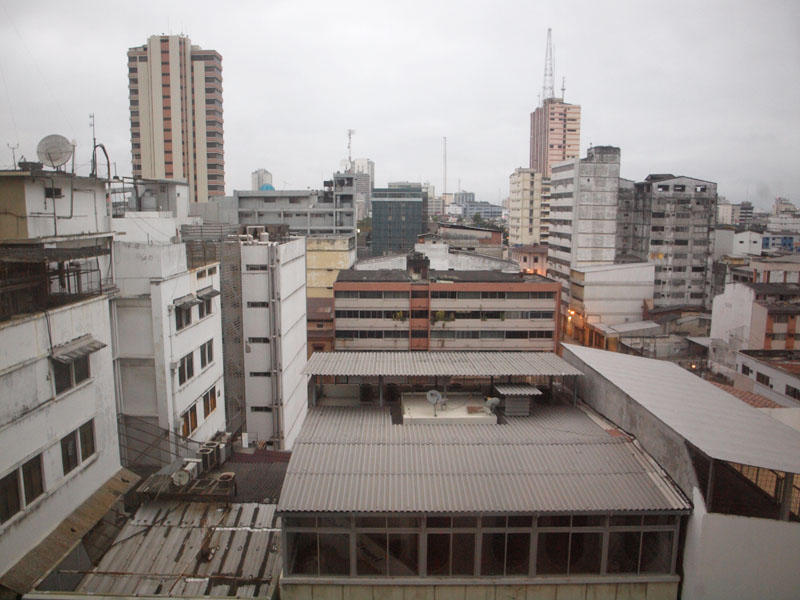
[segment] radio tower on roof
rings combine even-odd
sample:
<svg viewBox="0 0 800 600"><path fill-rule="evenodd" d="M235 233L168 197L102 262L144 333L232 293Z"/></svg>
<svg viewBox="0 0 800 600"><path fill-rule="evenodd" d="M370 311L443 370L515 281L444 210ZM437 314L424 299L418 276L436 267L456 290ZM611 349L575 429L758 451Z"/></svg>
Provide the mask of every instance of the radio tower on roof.
<svg viewBox="0 0 800 600"><path fill-rule="evenodd" d="M542 94L542 102L548 99L555 97L554 88L554 75L552 49L551 32L551 28L548 28L547 33L546 53L545 60Z"/></svg>

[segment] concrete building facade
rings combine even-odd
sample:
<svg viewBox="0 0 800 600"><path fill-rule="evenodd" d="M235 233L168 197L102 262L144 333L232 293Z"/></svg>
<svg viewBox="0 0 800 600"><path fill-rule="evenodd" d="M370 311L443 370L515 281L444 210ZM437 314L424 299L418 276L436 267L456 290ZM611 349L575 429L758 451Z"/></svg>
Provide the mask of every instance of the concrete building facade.
<svg viewBox="0 0 800 600"><path fill-rule="evenodd" d="M560 163L552 171L548 247L548 275L561 283L563 288L562 303L568 304L569 294L569 279L572 268L612 264L616 256L617 208L620 185L620 148L608 146L598 146L589 149L586 158Z"/></svg>
<svg viewBox="0 0 800 600"><path fill-rule="evenodd" d="M530 142L530 159L529 168L534 171L540 173L545 177L550 177L552 168L555 164L578 157L580 152L580 120L581 106L565 103L562 98L547 98L531 115Z"/></svg>
<svg viewBox="0 0 800 600"><path fill-rule="evenodd" d="M261 168L252 172L251 177L251 190L256 191L261 190L263 186L272 186L273 180L272 174L266 169Z"/></svg>
<svg viewBox="0 0 800 600"><path fill-rule="evenodd" d="M336 350L443 350L502 350L553 351L558 347L559 331L559 285L543 277L487 271L427 271L426 259L421 257L409 263L409 270L341 271L334 288Z"/></svg>
<svg viewBox="0 0 800 600"><path fill-rule="evenodd" d="M333 298L333 286L340 270L352 268L356 261L356 235L316 235L306 238L306 262L307 266L306 283L306 294L308 298Z"/></svg>
<svg viewBox="0 0 800 600"><path fill-rule="evenodd" d="M509 245L533 245L546 243L548 239L548 227L550 192L550 180L540 173L530 169L517 168L510 177L508 207L509 214L508 223Z"/></svg>
<svg viewBox="0 0 800 600"><path fill-rule="evenodd" d="M307 409L307 377L303 373L307 354L305 239L297 238L284 243L261 241L251 239L225 243L225 252L238 254L240 282L240 303L230 308L239 320L238 337L230 340L230 354L226 348L226 379L232 380L231 387L235 390L244 412L243 430L251 442L264 441L273 449L290 449L302 423ZM232 259L229 264L237 265Z"/></svg>
<svg viewBox="0 0 800 600"><path fill-rule="evenodd" d="M212 197L225 195L221 56L215 50L204 50L192 44L187 36L151 36L144 46L129 48L128 53L128 67L133 175L138 178L185 180L189 186L189 194L192 202L206 202Z"/></svg>
<svg viewBox="0 0 800 600"><path fill-rule="evenodd" d="M800 351L794 350L742 350L737 353L736 362L736 373L733 379L736 388L755 393L768 398L783 407L796 408L800 407Z"/></svg>
<svg viewBox="0 0 800 600"><path fill-rule="evenodd" d="M548 246L543 245L529 245L515 246L510 249L511 259L519 264L520 271L530 274L535 274L543 276L547 276L547 264Z"/></svg>
<svg viewBox="0 0 800 600"><path fill-rule="evenodd" d="M717 188L715 183L693 178L663 174L651 174L642 182L636 183L634 197L629 201L622 201L619 208L620 234L619 246L622 253L630 253L656 264L654 302L656 307L695 304L708 307L711 302L711 291L713 256L713 231L716 216Z"/></svg>

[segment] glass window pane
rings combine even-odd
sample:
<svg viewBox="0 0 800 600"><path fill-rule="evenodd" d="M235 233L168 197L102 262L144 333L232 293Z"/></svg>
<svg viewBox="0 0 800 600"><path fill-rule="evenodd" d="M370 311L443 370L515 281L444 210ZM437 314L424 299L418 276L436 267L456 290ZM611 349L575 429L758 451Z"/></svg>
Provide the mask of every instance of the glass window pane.
<svg viewBox="0 0 800 600"><path fill-rule="evenodd" d="M408 576L419 574L418 561L418 534L389 534L388 539L389 569L389 575L396 576Z"/></svg>
<svg viewBox="0 0 800 600"><path fill-rule="evenodd" d="M494 527L505 528L506 524L506 516L482 516L482 527Z"/></svg>
<svg viewBox="0 0 800 600"><path fill-rule="evenodd" d="M296 516L285 516L283 522L284 526L289 527L316 527L316 517Z"/></svg>
<svg viewBox="0 0 800 600"><path fill-rule="evenodd" d="M450 575L450 534L436 534L428 534L427 539L427 575Z"/></svg>
<svg viewBox="0 0 800 600"><path fill-rule="evenodd" d="M63 473L66 474L78 466L78 460L76 440L75 432L72 432L61 440L62 461Z"/></svg>
<svg viewBox="0 0 800 600"><path fill-rule="evenodd" d="M450 517L437 517L431 516L427 518L427 528L450 528L451 524L451 520Z"/></svg>
<svg viewBox="0 0 800 600"><path fill-rule="evenodd" d="M288 558L287 562L289 574L298 575L314 575L318 574L318 562L317 539L316 533L307 533L287 532L286 535Z"/></svg>
<svg viewBox="0 0 800 600"><path fill-rule="evenodd" d="M637 531L624 532L609 532L609 541L607 565L607 571L610 573L636 573L638 568L639 550L641 533Z"/></svg>
<svg viewBox="0 0 800 600"><path fill-rule="evenodd" d="M386 527L386 521L385 517L364 516L360 516L355 518L355 527L361 527L384 528Z"/></svg>
<svg viewBox="0 0 800 600"><path fill-rule="evenodd" d="M548 516L542 516L538 518L538 527L570 527L570 515L550 515Z"/></svg>
<svg viewBox="0 0 800 600"><path fill-rule="evenodd" d="M453 533L452 540L454 550L452 561L452 575L464 575L471 576L475 574L475 535L464 533Z"/></svg>
<svg viewBox="0 0 800 600"><path fill-rule="evenodd" d="M509 533L507 536L506 561L506 575L528 575L530 558L530 542L531 538L529 533Z"/></svg>
<svg viewBox="0 0 800 600"><path fill-rule="evenodd" d="M532 524L532 516L508 516L508 527L530 527Z"/></svg>
<svg viewBox="0 0 800 600"><path fill-rule="evenodd" d="M74 373L75 375L75 383L77 384L89 378L89 356L87 355L77 359L73 362Z"/></svg>
<svg viewBox="0 0 800 600"><path fill-rule="evenodd" d="M56 361L52 361L56 395L72 387L71 371L71 367L70 363L64 364Z"/></svg>
<svg viewBox="0 0 800 600"><path fill-rule="evenodd" d="M387 520L387 526L390 528L419 528L419 519L416 517L388 517Z"/></svg>
<svg viewBox="0 0 800 600"><path fill-rule="evenodd" d="M552 533L539 533L538 538L536 574L566 574L569 544L569 533Z"/></svg>
<svg viewBox="0 0 800 600"><path fill-rule="evenodd" d="M477 517L453 517L453 528L473 528L477 526Z"/></svg>
<svg viewBox="0 0 800 600"><path fill-rule="evenodd" d="M481 576L504 575L505 551L505 533L486 533L482 535L481 569Z"/></svg>
<svg viewBox="0 0 800 600"><path fill-rule="evenodd" d="M601 526L605 525L605 521L606 517L603 515L574 515L572 518L572 527L586 527Z"/></svg>
<svg viewBox="0 0 800 600"><path fill-rule="evenodd" d="M662 514L660 515L644 515L644 525L673 525L675 521L675 515L666 515Z"/></svg>
<svg viewBox="0 0 800 600"><path fill-rule="evenodd" d="M573 533L571 537L570 552L570 565L569 574L592 573L600 573L602 546L602 533Z"/></svg>
<svg viewBox="0 0 800 600"><path fill-rule="evenodd" d="M357 534L356 542L357 572L358 575L387 575L386 552L386 534L370 533L368 534Z"/></svg>
<svg viewBox="0 0 800 600"><path fill-rule="evenodd" d="M5 522L20 510L21 506L20 501L18 477L18 471L16 469L0 480L0 522Z"/></svg>
<svg viewBox="0 0 800 600"><path fill-rule="evenodd" d="M43 484L42 461L41 454L37 456L25 463L22 468L25 501L26 505L29 504L36 498L44 492Z"/></svg>
<svg viewBox="0 0 800 600"><path fill-rule="evenodd" d="M612 515L610 518L610 526L640 526L642 521L642 515Z"/></svg>
<svg viewBox="0 0 800 600"><path fill-rule="evenodd" d="M350 528L350 518L346 516L320 515L318 518L318 527L321 528L329 527L342 528Z"/></svg>
<svg viewBox="0 0 800 600"><path fill-rule="evenodd" d="M644 532L642 538L641 565L640 571L643 573L669 573L671 566L672 546L673 532L669 531L662 532Z"/></svg>
<svg viewBox="0 0 800 600"><path fill-rule="evenodd" d="M85 460L95 452L95 443L93 425L93 420L90 421L81 426L79 430L80 443L81 447L81 456L82 460Z"/></svg>
<svg viewBox="0 0 800 600"><path fill-rule="evenodd" d="M319 539L319 561L320 575L350 575L350 569L349 534L326 534L320 533L318 537Z"/></svg>

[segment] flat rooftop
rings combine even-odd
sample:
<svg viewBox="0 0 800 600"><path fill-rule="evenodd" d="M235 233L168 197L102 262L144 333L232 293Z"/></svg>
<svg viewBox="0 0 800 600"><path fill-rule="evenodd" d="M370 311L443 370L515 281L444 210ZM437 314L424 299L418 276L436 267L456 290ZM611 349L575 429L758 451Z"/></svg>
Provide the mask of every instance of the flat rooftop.
<svg viewBox="0 0 800 600"><path fill-rule="evenodd" d="M534 406L530 417L511 418L507 424L413 424L393 425L389 409L356 407L311 408L293 449L277 512L385 512L497 514L632 511L687 512L691 506L681 492L633 442L610 425L606 428L579 408L559 404Z"/></svg>
<svg viewBox="0 0 800 600"><path fill-rule="evenodd" d="M480 283L484 282L495 283L528 283L533 282L554 283L554 281L543 276L532 274L524 274L517 272L511 273L494 270L459 271L455 270L440 271L430 269L426 281L433 283L438 282L463 282ZM349 269L339 271L337 282L410 282L414 280L406 269L390 269L362 270Z"/></svg>

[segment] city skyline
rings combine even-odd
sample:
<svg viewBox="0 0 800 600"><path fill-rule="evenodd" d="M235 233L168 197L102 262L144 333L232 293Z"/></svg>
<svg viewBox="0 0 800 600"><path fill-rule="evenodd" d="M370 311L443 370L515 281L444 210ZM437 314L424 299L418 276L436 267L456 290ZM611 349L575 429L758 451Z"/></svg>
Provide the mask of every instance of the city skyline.
<svg viewBox="0 0 800 600"><path fill-rule="evenodd" d="M757 209L766 210L777 195L800 201L800 175L794 167L800 144L800 43L794 34L799 9L787 1L756 6L745 3L676 4L668 13L638 4L620 3L600 7L584 2L535 7L513 2L499 6L447 4L441 6L350 4L346 7L307 3L240 4L222 9L209 3L172 3L166 9L154 3L118 8L114 27L109 27L95 4L77 2L69 15L60 15L58 3L0 7L0 49L6 58L0 66L0 166L10 166L13 146L17 157L35 158L36 143L51 132L77 140L77 171L87 174L92 150L88 113L95 113L98 141L105 144L120 176L131 174L126 51L152 35L184 32L196 45L217 50L222 55L225 114L226 194L249 188L250 173L259 166L271 170L276 188L320 188L347 155L347 128L355 129L352 155L375 160L377 187L395 179L429 181L442 193L442 137L447 136L447 191L471 190L478 199L497 203L508 195L508 175L528 163L529 115L539 105L547 28L552 27L557 89L566 76L566 101L582 105L581 157L590 145L615 145L622 149L621 176L642 181L650 172L667 172L715 181L729 202L753 201Z"/></svg>

